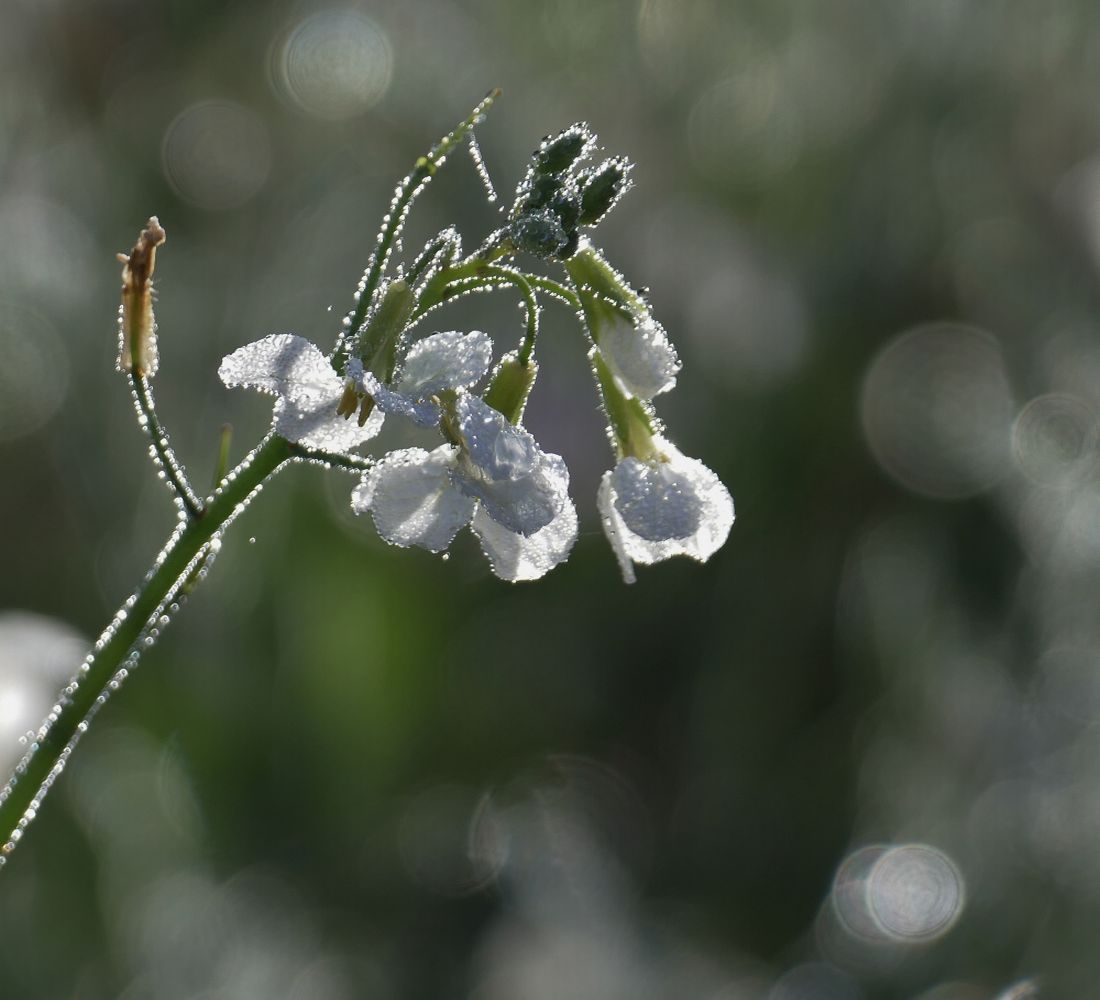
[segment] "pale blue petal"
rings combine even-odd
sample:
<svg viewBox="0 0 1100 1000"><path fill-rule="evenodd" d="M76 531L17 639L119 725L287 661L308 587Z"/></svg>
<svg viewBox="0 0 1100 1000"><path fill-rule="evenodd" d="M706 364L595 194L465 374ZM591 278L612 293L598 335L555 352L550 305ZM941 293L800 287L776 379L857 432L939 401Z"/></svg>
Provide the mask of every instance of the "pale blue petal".
<svg viewBox="0 0 1100 1000"><path fill-rule="evenodd" d="M415 399L425 399L442 391L468 388L483 378L492 363L492 339L478 330L469 333L453 332L435 333L415 343L409 351L393 387L397 392Z"/></svg>
<svg viewBox="0 0 1100 1000"><path fill-rule="evenodd" d="M454 489L449 478L458 452L453 446L444 445L431 452L416 448L392 452L365 474L352 494L352 509L360 514L370 511L380 536L392 544L403 546L415 545L437 553L448 548L456 533L472 519L476 502Z"/></svg>
<svg viewBox="0 0 1100 1000"><path fill-rule="evenodd" d="M632 465L622 474L623 465L638 461L628 458L602 479L598 501L606 532L627 577L631 572L629 562L651 564L681 554L704 562L724 544L734 520L734 504L729 492L714 473L702 463L683 455L667 441L656 437L655 442L663 460L646 463L653 471L640 475ZM679 535L692 522L695 526L689 534ZM625 491L622 495L617 491L620 485Z"/></svg>
<svg viewBox="0 0 1100 1000"><path fill-rule="evenodd" d="M577 536L577 515L573 504L567 497L560 510L551 522L533 534L526 536L508 530L490 516L483 507L475 513L471 526L478 538L496 576L512 582L534 580L540 578L567 558Z"/></svg>
<svg viewBox="0 0 1100 1000"><path fill-rule="evenodd" d="M360 380L367 393L373 398L376 408L386 413L402 416L424 427L438 427L442 413L438 405L429 401L423 401L403 393L394 391L386 386L370 371L363 373Z"/></svg>
<svg viewBox="0 0 1100 1000"><path fill-rule="evenodd" d="M456 406L460 432L465 440L470 461L478 468L484 478L495 481L521 478L531 474L542 453L529 433L513 425L500 413L474 395L461 395L457 401Z"/></svg>

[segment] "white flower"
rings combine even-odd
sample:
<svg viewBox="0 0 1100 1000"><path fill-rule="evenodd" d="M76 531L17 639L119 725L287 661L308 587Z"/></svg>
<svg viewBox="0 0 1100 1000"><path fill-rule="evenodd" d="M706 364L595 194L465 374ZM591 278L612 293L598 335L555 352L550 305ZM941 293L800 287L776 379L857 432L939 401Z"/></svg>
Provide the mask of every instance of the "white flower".
<svg viewBox="0 0 1100 1000"><path fill-rule="evenodd" d="M386 413L399 414L423 426L431 427L439 425L441 410L431 398L442 391L464 389L478 382L487 372L492 360L492 341L485 333L474 331L467 334L456 332L436 333L417 342L409 351L399 374L389 387L384 384L357 359L349 361L347 375L360 391L371 395L378 409Z"/></svg>
<svg viewBox="0 0 1100 1000"><path fill-rule="evenodd" d="M686 555L705 562L725 541L734 520L734 504L729 492L714 473L699 461L686 457L662 437L654 437L658 458L646 461L631 457L621 460L612 471L605 473L599 486L598 503L606 533L614 550L626 582L634 583L633 563L651 564L678 555Z"/></svg>
<svg viewBox="0 0 1100 1000"><path fill-rule="evenodd" d="M663 327L646 311L632 319L612 307L600 311L601 320L593 333L601 354L620 386L627 394L647 400L674 387L681 364Z"/></svg>
<svg viewBox="0 0 1100 1000"><path fill-rule="evenodd" d="M373 411L363 427L355 420L338 415L337 409L345 388L345 380L338 375L320 349L304 338L294 335L281 334L269 336L240 348L225 357L219 368L219 376L226 386L252 388L277 397L274 409L274 429L282 437L310 448L336 453L346 452L377 434L384 419L382 411Z"/></svg>
<svg viewBox="0 0 1100 1000"><path fill-rule="evenodd" d="M537 579L566 558L578 533L576 511L568 495L568 472L560 456L542 452L527 432L510 424L503 416L476 397L462 395L455 405L463 446L444 445L430 452L415 448L392 452L365 474L352 496L352 509L361 514L370 511L380 536L395 545L416 545L437 553L447 548L459 530L469 524L481 544L496 576L513 581Z"/></svg>

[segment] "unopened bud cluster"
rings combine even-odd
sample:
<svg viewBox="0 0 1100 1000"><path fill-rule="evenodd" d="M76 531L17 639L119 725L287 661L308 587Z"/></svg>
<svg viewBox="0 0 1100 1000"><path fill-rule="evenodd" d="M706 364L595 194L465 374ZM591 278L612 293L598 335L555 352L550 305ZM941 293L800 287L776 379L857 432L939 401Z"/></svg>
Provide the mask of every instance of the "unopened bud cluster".
<svg viewBox="0 0 1100 1000"><path fill-rule="evenodd" d="M545 259L568 260L579 249L582 227L595 227L607 214L629 187L630 162L621 156L587 167L582 165L595 149L596 137L585 123L576 123L555 136L545 138L533 155L523 182L519 186L511 212L509 233L516 248Z"/></svg>

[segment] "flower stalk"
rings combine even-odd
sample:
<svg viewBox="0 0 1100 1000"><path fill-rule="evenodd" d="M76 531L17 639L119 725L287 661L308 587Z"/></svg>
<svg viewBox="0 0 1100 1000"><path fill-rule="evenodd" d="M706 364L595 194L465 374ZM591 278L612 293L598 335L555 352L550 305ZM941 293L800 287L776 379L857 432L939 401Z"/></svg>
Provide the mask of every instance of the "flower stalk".
<svg viewBox="0 0 1100 1000"><path fill-rule="evenodd" d="M291 444L276 436L270 436L228 475L206 505L203 516L181 524L148 572L143 583L120 608L71 683L63 691L52 713L34 735L27 751L0 794L0 863L5 861L36 814L44 796L68 762L72 750L94 716L140 658L155 629L159 634L178 610L179 600L194 571L231 521L244 509L254 492L294 454Z"/></svg>

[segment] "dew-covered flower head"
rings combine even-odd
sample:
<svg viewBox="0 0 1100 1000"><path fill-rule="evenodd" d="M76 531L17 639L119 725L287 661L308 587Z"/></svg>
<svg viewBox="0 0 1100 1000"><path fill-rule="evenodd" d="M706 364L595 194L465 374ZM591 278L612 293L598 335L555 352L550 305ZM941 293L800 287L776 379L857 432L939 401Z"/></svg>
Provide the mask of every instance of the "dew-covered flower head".
<svg viewBox="0 0 1100 1000"><path fill-rule="evenodd" d="M633 563L652 564L681 554L705 562L725 541L734 520L734 503L728 491L715 474L701 462L685 456L669 442L660 437L654 437L655 456L647 460L627 456L603 476L598 493L598 503L606 534L618 559L626 582L634 582Z"/></svg>

